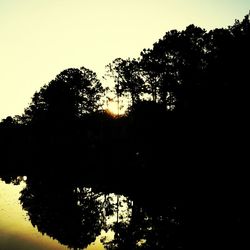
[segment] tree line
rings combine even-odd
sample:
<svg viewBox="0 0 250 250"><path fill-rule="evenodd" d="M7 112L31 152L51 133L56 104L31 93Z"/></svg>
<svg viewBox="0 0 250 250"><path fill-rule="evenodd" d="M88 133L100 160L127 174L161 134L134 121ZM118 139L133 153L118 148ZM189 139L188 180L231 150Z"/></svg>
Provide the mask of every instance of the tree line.
<svg viewBox="0 0 250 250"><path fill-rule="evenodd" d="M150 49L144 49L138 59L116 59L107 66L107 76L111 76L115 83L114 90L107 90L98 79L96 73L84 67L66 69L33 95L31 103L21 116L8 117L0 122L3 153L2 160L15 169L42 169L51 165L62 170L61 166L80 166L74 170L84 169L91 177L97 170L101 175L94 181L105 183L105 178L127 190L126 181L132 174L135 184L138 178L143 182L149 179L164 179L166 175L161 175L162 171L167 171L168 185L177 184L174 189L180 191L187 174L191 176L203 165L209 166L209 171L205 176L216 176L218 184L224 172L232 174L227 167L229 162L237 165L246 158L246 150L243 141L248 139L248 124L247 114L249 106L248 90L249 78L248 74L250 49L250 25L249 14L241 21L236 20L234 24L227 28L215 29L208 32L191 24L183 31L171 30ZM114 117L104 110L103 104L108 91L114 91L118 99L126 99L129 104L126 115ZM117 169L124 169L123 180L112 177L117 173ZM220 169L214 166L220 164Z"/></svg>
<svg viewBox="0 0 250 250"><path fill-rule="evenodd" d="M248 106L246 93L248 83L249 37L250 29L249 15L246 15L242 21L236 20L234 25L225 28L215 29L208 32L201 28L191 24L184 31L170 30L149 49L144 49L141 53L139 58L127 59L118 58L106 66L107 75L116 83L113 90L118 98L125 98L129 104L130 112L139 103L146 101L159 104L164 110L185 113L192 113L196 112L205 114L241 112ZM93 71L83 67L79 69L75 68L66 69L59 74L50 82L33 95L31 103L24 111L23 116L9 117L2 120L1 125L12 123L29 124L46 120L55 121L64 121L82 117L86 114L103 110L103 96L108 93L102 85Z"/></svg>
<svg viewBox="0 0 250 250"><path fill-rule="evenodd" d="M236 249L245 236L240 234L247 211L248 184L247 175L248 150L246 146L249 139L249 123L248 118L249 106L248 87L249 83L250 33L250 21L248 14L242 21L236 20L232 26L208 31L190 24L184 31L170 30L149 49L144 49L139 58L127 59L117 58L107 66L107 77L111 77L115 83L114 89L110 90L106 89L93 71L83 67L79 69L71 68L63 71L33 95L31 103L21 116L8 117L0 123L0 139L2 168L1 177L11 181L16 179L7 174L31 176L36 179L40 176L52 177L59 181L65 179L90 185L98 189L123 194L153 210L167 208L160 203L162 199L177 207L180 214L182 235L173 236L174 249L183 244L183 235L189 235L185 244L192 246L199 244L229 246L234 245ZM130 104L124 116L112 116L104 110L103 104L108 92L113 91L119 101L125 100ZM112 249L118 249L124 242L118 239ZM155 238L151 233L147 233L149 241ZM157 249L164 249L164 245L159 245ZM167 239L164 234L163 240Z"/></svg>

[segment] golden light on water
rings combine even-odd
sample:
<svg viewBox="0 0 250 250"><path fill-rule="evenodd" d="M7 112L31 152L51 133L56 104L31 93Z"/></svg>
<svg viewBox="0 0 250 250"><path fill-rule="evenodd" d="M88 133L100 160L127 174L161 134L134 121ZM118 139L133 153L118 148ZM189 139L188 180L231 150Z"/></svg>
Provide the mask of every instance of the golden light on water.
<svg viewBox="0 0 250 250"><path fill-rule="evenodd" d="M69 248L60 244L55 240L46 235L42 235L37 229L33 227L21 205L19 201L20 191L25 187L25 183L23 182L19 185L7 184L0 180L0 249L17 250L46 250L50 249L57 250L65 250ZM86 250L104 250L104 248L100 241L101 236L106 235L103 231L102 235L97 238L96 241L87 247Z"/></svg>
<svg viewBox="0 0 250 250"><path fill-rule="evenodd" d="M23 210L19 200L20 193L25 186L25 182L23 180L19 185L7 184L0 180L0 249L17 250L45 250L49 249L58 250L63 250L68 249L68 247L61 245L58 241L53 239L46 235L41 234L37 229L33 227L27 216L26 212ZM103 229L100 235L96 238L95 242L91 243L85 250L106 250L101 242L101 238L105 237L107 241L111 241L114 237L114 232L109 229L106 233ZM127 203L126 204L127 199L123 196L119 196L121 203L119 210L119 214L123 216L123 221L129 220L129 214ZM115 222L117 218L117 214L107 217L107 222L109 225ZM113 198L113 202L116 202L118 195L112 194L109 196ZM100 196L100 200L103 201L104 197Z"/></svg>
<svg viewBox="0 0 250 250"><path fill-rule="evenodd" d="M25 250L42 250L49 249L62 250L68 248L61 245L55 240L53 240L47 236L39 233L37 229L33 227L28 219L25 211L23 210L19 201L20 191L25 187L25 183L23 182L19 185L7 184L0 180L0 249L17 250L21 249Z"/></svg>

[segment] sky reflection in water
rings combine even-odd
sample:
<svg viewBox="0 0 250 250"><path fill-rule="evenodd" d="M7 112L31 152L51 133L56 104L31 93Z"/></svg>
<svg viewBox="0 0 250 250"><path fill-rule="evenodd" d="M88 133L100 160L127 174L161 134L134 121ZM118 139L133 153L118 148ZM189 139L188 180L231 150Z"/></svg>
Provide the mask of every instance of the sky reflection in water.
<svg viewBox="0 0 250 250"><path fill-rule="evenodd" d="M25 211L23 210L19 200L20 195L20 191L25 187L25 183L23 182L19 185L7 184L0 180L0 249L17 250L43 250L52 249L59 250L68 249L67 247L62 245L56 240L52 239L46 235L42 235L37 229L32 226ZM96 241L87 248L87 250L100 250L104 249L98 238Z"/></svg>
<svg viewBox="0 0 250 250"><path fill-rule="evenodd" d="M20 185L6 184L2 181L0 183L0 249L17 250L22 250L69 249L68 247L80 249L92 250L117 249L161 249L165 248L178 249L182 247L181 231L182 227L181 219L176 209L176 205L170 204L164 207L165 212L161 215L153 209L141 207L139 203L131 200L122 195L104 192L100 192L94 188L88 188L60 178L34 177L27 179L26 184L22 181Z"/></svg>

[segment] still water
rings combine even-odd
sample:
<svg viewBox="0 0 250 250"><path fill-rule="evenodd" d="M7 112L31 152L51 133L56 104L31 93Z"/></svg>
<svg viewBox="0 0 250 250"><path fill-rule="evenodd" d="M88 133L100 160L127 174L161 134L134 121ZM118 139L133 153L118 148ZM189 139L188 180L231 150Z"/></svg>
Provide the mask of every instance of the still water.
<svg viewBox="0 0 250 250"><path fill-rule="evenodd" d="M183 221L175 204L162 202L163 194L156 191L150 193L146 193L146 199L142 199L135 197L134 201L120 194L109 193L108 190L102 191L103 187L97 186L89 187L85 187L81 181L72 180L58 175L51 176L43 175L45 176L37 175L29 178L2 176L5 182L0 180L0 250L42 250L53 249L57 250L68 249L102 250L137 249L149 250L156 249L182 249L183 242L181 236ZM15 184L6 184L6 182Z"/></svg>
<svg viewBox="0 0 250 250"><path fill-rule="evenodd" d="M29 220L28 220L26 212L22 208L19 199L20 195L20 191L25 187L25 183L21 181L20 185L7 184L0 180L0 249L35 249L39 250L46 249L67 249L59 244L56 240L52 240L47 236L43 236L37 229L33 227Z"/></svg>
<svg viewBox="0 0 250 250"><path fill-rule="evenodd" d="M19 199L20 193L26 186L25 182L23 180L19 185L7 184L0 180L0 249L3 250L43 250L47 249L64 250L69 248L60 244L57 240L53 239L45 234L40 233L36 227L33 227L28 217L27 212L23 210L22 206ZM105 249L100 241L100 237L107 236L103 231L100 236L97 237L96 240L87 247L86 250L101 250ZM112 233L109 233L108 237L112 237Z"/></svg>

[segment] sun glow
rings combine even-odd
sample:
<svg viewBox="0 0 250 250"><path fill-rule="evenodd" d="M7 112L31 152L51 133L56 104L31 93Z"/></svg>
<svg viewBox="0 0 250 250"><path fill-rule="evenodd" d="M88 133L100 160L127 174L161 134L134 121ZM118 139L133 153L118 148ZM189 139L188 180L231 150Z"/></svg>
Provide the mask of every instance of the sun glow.
<svg viewBox="0 0 250 250"><path fill-rule="evenodd" d="M105 107L105 111L112 116L119 116L124 115L127 110L129 105L127 100L123 98L111 97L106 97Z"/></svg>
<svg viewBox="0 0 250 250"><path fill-rule="evenodd" d="M113 100L109 100L107 104L107 109L106 109L108 113L109 113L114 116L119 115L119 106L117 101L115 101L112 99Z"/></svg>

